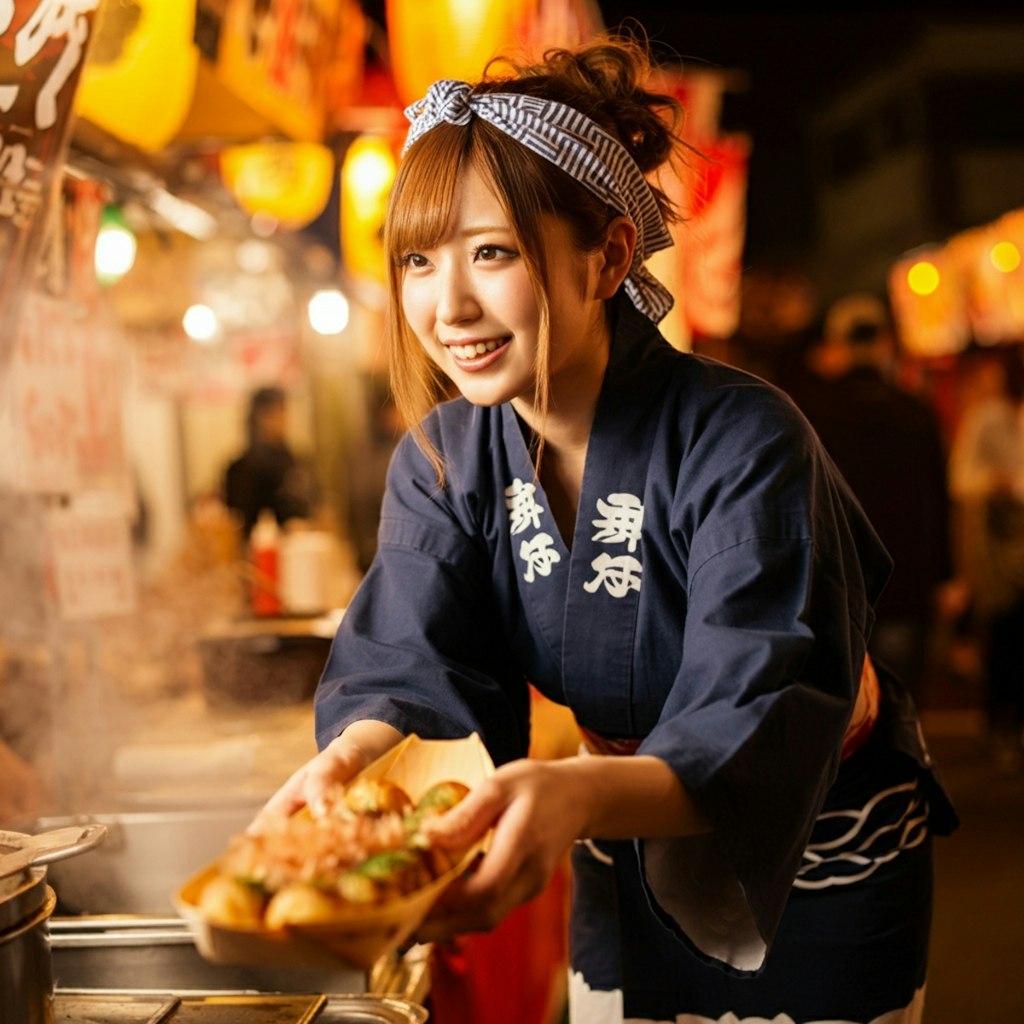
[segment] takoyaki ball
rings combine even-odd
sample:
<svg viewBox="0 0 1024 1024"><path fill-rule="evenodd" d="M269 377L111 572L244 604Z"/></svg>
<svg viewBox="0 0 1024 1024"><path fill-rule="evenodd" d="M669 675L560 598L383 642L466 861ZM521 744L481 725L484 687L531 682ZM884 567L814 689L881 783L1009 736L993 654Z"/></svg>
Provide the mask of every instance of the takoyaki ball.
<svg viewBox="0 0 1024 1024"><path fill-rule="evenodd" d="M384 779L366 779L355 782L345 790L343 801L346 808L357 814L379 815L387 813L406 814L413 806L411 799L401 786Z"/></svg>
<svg viewBox="0 0 1024 1024"><path fill-rule="evenodd" d="M233 928L256 928L261 926L265 899L263 892L258 888L231 876L218 874L207 882L200 893L197 908L209 922Z"/></svg>
<svg viewBox="0 0 1024 1024"><path fill-rule="evenodd" d="M433 880L428 867L419 851L411 850L383 851L371 856L339 877L338 891L347 902L362 904L381 903L407 895Z"/></svg>
<svg viewBox="0 0 1024 1024"><path fill-rule="evenodd" d="M341 903L336 894L327 889L306 883L292 883L274 893L267 904L263 919L265 927L271 930L276 930L289 925L319 924L328 923L336 919L341 909Z"/></svg>
<svg viewBox="0 0 1024 1024"><path fill-rule="evenodd" d="M465 784L453 781L443 781L432 786L421 795L414 808L405 816L404 825L406 833L410 838L410 845L420 849L430 844L420 833L421 827L426 819L435 817L446 812L462 800L470 790Z"/></svg>
<svg viewBox="0 0 1024 1024"><path fill-rule="evenodd" d="M444 812L459 803L469 792L469 787L463 783L452 780L447 780L436 783L425 791L416 802L416 811L435 811Z"/></svg>

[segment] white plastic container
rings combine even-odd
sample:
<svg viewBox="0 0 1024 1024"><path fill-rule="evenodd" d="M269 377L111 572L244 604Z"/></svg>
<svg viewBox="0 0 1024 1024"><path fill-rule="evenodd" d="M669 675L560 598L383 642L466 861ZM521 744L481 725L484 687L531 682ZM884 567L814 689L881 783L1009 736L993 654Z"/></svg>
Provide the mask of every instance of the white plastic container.
<svg viewBox="0 0 1024 1024"><path fill-rule="evenodd" d="M324 531L299 530L287 531L280 541L279 590L285 614L301 616L321 615L332 606L330 584L334 562L334 552L330 535Z"/></svg>

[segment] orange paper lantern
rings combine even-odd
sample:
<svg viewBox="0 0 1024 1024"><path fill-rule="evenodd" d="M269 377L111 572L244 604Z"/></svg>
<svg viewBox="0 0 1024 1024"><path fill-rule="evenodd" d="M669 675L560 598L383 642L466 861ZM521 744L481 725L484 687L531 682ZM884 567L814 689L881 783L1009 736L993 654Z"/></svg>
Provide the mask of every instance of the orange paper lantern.
<svg viewBox="0 0 1024 1024"><path fill-rule="evenodd" d="M221 153L220 163L222 178L244 211L252 215L260 214L273 218L284 229L297 229L306 226L324 210L332 190L335 171L335 159L330 149L315 143L291 142L274 142L229 147Z"/></svg>

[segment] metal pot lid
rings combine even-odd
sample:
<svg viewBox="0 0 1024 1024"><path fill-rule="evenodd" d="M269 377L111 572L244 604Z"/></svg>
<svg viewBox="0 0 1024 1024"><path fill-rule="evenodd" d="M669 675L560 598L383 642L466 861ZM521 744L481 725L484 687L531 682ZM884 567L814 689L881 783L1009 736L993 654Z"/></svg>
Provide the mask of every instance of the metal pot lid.
<svg viewBox="0 0 1024 1024"><path fill-rule="evenodd" d="M11 875L19 874L30 867L51 863L88 850L103 840L108 832L105 824L87 824L70 826L32 835L23 833L0 830L0 881Z"/></svg>
<svg viewBox="0 0 1024 1024"><path fill-rule="evenodd" d="M0 938L39 911L47 899L46 868L39 867L8 876L0 879Z"/></svg>

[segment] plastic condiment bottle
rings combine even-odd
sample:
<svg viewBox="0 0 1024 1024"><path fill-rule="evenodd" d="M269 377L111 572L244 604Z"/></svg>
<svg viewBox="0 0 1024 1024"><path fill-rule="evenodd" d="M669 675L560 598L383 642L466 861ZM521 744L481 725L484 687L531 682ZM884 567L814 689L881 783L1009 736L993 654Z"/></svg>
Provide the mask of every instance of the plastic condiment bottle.
<svg viewBox="0 0 1024 1024"><path fill-rule="evenodd" d="M265 509L261 511L251 533L249 547L252 567L251 604L252 613L256 616L265 617L281 614L282 605L279 593L280 572L279 567L279 528L273 512Z"/></svg>

